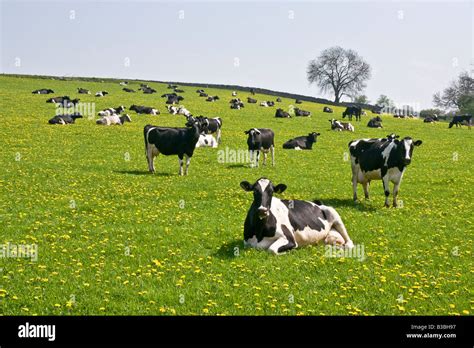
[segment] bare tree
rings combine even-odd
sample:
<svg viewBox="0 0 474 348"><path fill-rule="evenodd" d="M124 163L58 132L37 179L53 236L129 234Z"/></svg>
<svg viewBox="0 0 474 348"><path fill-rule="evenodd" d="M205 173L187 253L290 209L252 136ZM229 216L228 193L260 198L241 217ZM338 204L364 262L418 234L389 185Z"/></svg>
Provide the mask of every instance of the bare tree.
<svg viewBox="0 0 474 348"><path fill-rule="evenodd" d="M366 87L365 81L369 79L371 75L371 70L369 64L364 61L355 51L349 49L347 50L338 46L325 49L318 58L310 61L307 70L307 78L310 83L316 83L323 92L334 91L335 102L339 102L344 95L349 96L357 94Z"/></svg>
<svg viewBox="0 0 474 348"><path fill-rule="evenodd" d="M455 109L459 111L463 111L467 108L470 109L474 101L474 79L466 72L462 72L459 76L457 80L452 82L450 86L446 88L443 92L439 92L433 95L433 101L434 105L440 108L445 109Z"/></svg>

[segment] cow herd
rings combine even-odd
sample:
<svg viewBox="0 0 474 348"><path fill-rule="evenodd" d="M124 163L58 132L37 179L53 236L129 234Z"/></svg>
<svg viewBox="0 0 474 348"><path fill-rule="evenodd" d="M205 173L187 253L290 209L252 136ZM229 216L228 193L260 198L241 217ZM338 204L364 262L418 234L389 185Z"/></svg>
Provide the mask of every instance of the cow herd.
<svg viewBox="0 0 474 348"><path fill-rule="evenodd" d="M341 218L334 208L325 205L319 201L283 200L273 196L285 191L287 187L284 183L276 185L266 178L262 177L252 184L246 181L240 183L241 188L253 194L253 200L244 223L244 241L246 245L280 254L300 246L323 243L351 249L354 245ZM179 93L185 92L176 85L167 85L174 92L162 94L161 98L166 98L167 110L170 114L184 116L185 121L184 127L165 127L147 124L143 129L146 159L150 173L155 173L154 159L161 154L166 156L175 155L179 160L179 175L187 175L192 157L197 147L216 147L221 143L222 119L194 115L182 105L178 105L185 99ZM359 139L351 141L348 145L351 160L353 195L354 202L358 200L357 191L358 183L363 186L365 198L369 199L369 187L372 180L382 180L385 196L385 206L389 208L390 183L393 183L393 206L398 207L397 198L401 181L407 167L411 162L414 148L422 144L422 140L415 140L410 137L401 138L395 134L391 134L384 138ZM245 131L250 159L250 166L259 166L260 156L263 152L263 166L270 152L273 166L275 165L275 132L268 128L251 128ZM96 125L122 125L131 121L131 116L122 113L127 109L122 106L101 110ZM290 139L283 144L283 149L311 150L321 133L312 132L307 135ZM49 124L71 124L83 116L78 113L58 115L49 120ZM344 122L334 119L329 119L331 130L355 132L355 127L349 122ZM350 105L342 114L343 118L361 120L362 108ZM141 114L159 115L158 109L149 106L131 105L128 110ZM76 104L80 99L72 99L67 96L49 98L46 102L57 103L68 107ZM454 117L448 128L466 123L471 127L472 117L468 115ZM242 109L245 105L234 90L230 104L231 109ZM219 101L219 96L210 96L202 89L198 89L196 93L209 102ZM371 128L383 128L381 117L371 118L367 126ZM295 116L310 117L312 113L295 107L292 111ZM291 118L290 113L278 107L275 113L276 118ZM157 93L149 85L143 84L139 88L146 94ZM50 89L40 89L32 92L36 94L50 94L55 92ZM261 101L259 105L263 107L272 107L276 103L272 101ZM78 88L78 94L91 94L88 90ZM247 103L255 104L259 101L248 96ZM95 96L107 96L107 91L99 91ZM325 106L322 112L333 113L331 108ZM123 91L134 93L132 89L124 86ZM301 104L302 100L296 100L295 104ZM128 85L123 81L122 86Z"/></svg>

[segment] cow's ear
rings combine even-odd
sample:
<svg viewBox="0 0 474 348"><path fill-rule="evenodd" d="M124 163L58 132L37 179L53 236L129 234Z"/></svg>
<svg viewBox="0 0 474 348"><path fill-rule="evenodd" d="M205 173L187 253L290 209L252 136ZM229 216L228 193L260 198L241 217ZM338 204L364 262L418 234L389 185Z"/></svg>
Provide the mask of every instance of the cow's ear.
<svg viewBox="0 0 474 348"><path fill-rule="evenodd" d="M252 185L247 181L242 181L240 184L241 187L246 191L252 191L253 189L253 185Z"/></svg>
<svg viewBox="0 0 474 348"><path fill-rule="evenodd" d="M418 140L414 142L415 147L416 146L420 146L422 143L422 141L420 140Z"/></svg>
<svg viewBox="0 0 474 348"><path fill-rule="evenodd" d="M322 135L320 133L316 133L317 137L318 136Z"/></svg>
<svg viewBox="0 0 474 348"><path fill-rule="evenodd" d="M288 187L284 184L279 184L274 187L274 192L276 193L280 193L284 192L287 188Z"/></svg>
<svg viewBox="0 0 474 348"><path fill-rule="evenodd" d="M243 134L249 134L250 131L248 130L243 132L245 133Z"/></svg>

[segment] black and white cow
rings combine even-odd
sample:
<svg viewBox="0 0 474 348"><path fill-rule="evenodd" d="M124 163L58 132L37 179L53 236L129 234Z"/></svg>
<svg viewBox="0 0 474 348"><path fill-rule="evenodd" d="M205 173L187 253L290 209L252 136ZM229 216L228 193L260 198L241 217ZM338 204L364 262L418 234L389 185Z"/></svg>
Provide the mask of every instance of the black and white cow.
<svg viewBox="0 0 474 348"><path fill-rule="evenodd" d="M40 90L36 90L31 93L33 94L50 94L55 92L51 89L38 89Z"/></svg>
<svg viewBox="0 0 474 348"><path fill-rule="evenodd" d="M460 128L463 124L467 124L469 129L471 129L472 123L472 115L462 115L458 116L454 116L452 120L449 124L449 128L452 128L454 124L455 126L456 124L456 129L459 125Z"/></svg>
<svg viewBox="0 0 474 348"><path fill-rule="evenodd" d="M149 87L147 88L142 88L143 93L146 94L151 94L156 93L158 92L154 89Z"/></svg>
<svg viewBox="0 0 474 348"><path fill-rule="evenodd" d="M253 98L249 97L247 99L248 104L249 103L255 103L253 104L257 103L257 100Z"/></svg>
<svg viewBox="0 0 474 348"><path fill-rule="evenodd" d="M210 96L205 100L208 102L214 102L220 99L219 98L218 96Z"/></svg>
<svg viewBox="0 0 474 348"><path fill-rule="evenodd" d="M369 198L369 185L372 180L382 180L385 194L385 206L389 207L389 197L390 193L389 182L394 183L393 196L393 206L397 207L397 197L401 181L406 168L411 162L414 147L422 144L421 140L414 141L410 136L399 140L394 134L386 138L366 139L353 140L349 144L349 150L351 159L353 194L354 201L357 201L357 185L359 182L363 186L366 200Z"/></svg>
<svg viewBox="0 0 474 348"><path fill-rule="evenodd" d="M180 86L176 85L168 84L167 88L170 89L175 89L179 87Z"/></svg>
<svg viewBox="0 0 474 348"><path fill-rule="evenodd" d="M108 94L110 94L106 91L100 91L96 93L95 96L98 97L103 97L107 95Z"/></svg>
<svg viewBox="0 0 474 348"><path fill-rule="evenodd" d="M175 87L174 92L179 93L184 93L185 91L181 89L176 88Z"/></svg>
<svg viewBox="0 0 474 348"><path fill-rule="evenodd" d="M291 139L283 144L283 148L285 149L306 150L311 150L314 143L317 142L317 137L321 134L319 133L313 132L308 134L308 136L302 136Z"/></svg>
<svg viewBox="0 0 474 348"><path fill-rule="evenodd" d="M65 99L62 100L61 103L57 103L56 106L56 107L69 108L76 106L79 103L80 99L76 98L71 100Z"/></svg>
<svg viewBox="0 0 474 348"><path fill-rule="evenodd" d="M282 100L279 96L276 100L276 102L282 102Z"/></svg>
<svg viewBox="0 0 474 348"><path fill-rule="evenodd" d="M233 91L232 94L233 97L237 96L237 92L235 91Z"/></svg>
<svg viewBox="0 0 474 348"><path fill-rule="evenodd" d="M360 107L356 106L350 106L346 108L342 115L344 119L347 115L349 119L349 121L352 121L352 117L354 116L356 117L356 121L360 121L361 119L362 110Z"/></svg>
<svg viewBox="0 0 474 348"><path fill-rule="evenodd" d="M263 164L266 164L267 153L271 152L272 161L272 165L275 166L274 156L274 134L273 130L264 128L253 128L243 133L248 135L247 141L250 159L250 165L253 166L253 155L256 151L256 160L255 164L258 168L259 165L260 151L264 153L264 159Z"/></svg>
<svg viewBox="0 0 474 348"><path fill-rule="evenodd" d="M130 88L124 87L122 90L129 93L136 93L136 91Z"/></svg>
<svg viewBox="0 0 474 348"><path fill-rule="evenodd" d="M196 93L201 94L201 93L205 93L206 92L202 89L198 89L197 91L196 89Z"/></svg>
<svg viewBox="0 0 474 348"><path fill-rule="evenodd" d="M135 105L131 105L133 106L130 106L129 110L135 111L139 114L145 114L158 115L161 113L156 109L151 107Z"/></svg>
<svg viewBox="0 0 474 348"><path fill-rule="evenodd" d="M311 112L307 111L297 108L294 109L295 113L295 116L297 116L310 117L311 116Z"/></svg>
<svg viewBox="0 0 474 348"><path fill-rule="evenodd" d="M179 171L179 175L183 175L183 157L186 157L186 166L184 175L188 175L188 168L201 132L203 131L199 121L192 117L187 117L186 127L182 128L160 127L161 126L146 125L144 129L145 151L147 159L149 171L153 173L155 172L154 163L154 158L160 154L167 155L177 155L179 159L179 163L180 167Z"/></svg>
<svg viewBox="0 0 474 348"><path fill-rule="evenodd" d="M114 108L109 108L102 110L97 114L100 116L108 116L122 113L125 109L125 108L122 104L121 106Z"/></svg>
<svg viewBox="0 0 474 348"><path fill-rule="evenodd" d="M333 113L333 110L329 107L325 106L323 109L323 112L328 113Z"/></svg>
<svg viewBox="0 0 474 348"><path fill-rule="evenodd" d="M204 92L202 92L198 94L200 95L198 96L203 97L208 97L208 94Z"/></svg>
<svg viewBox="0 0 474 348"><path fill-rule="evenodd" d="M216 139L210 134L201 134L200 133L198 142L196 144L196 148L201 147L207 147L216 148L218 147L218 143Z"/></svg>
<svg viewBox="0 0 474 348"><path fill-rule="evenodd" d="M370 119L367 125L367 127L372 128L383 128L382 121L382 119L378 116L375 117L371 119Z"/></svg>
<svg viewBox="0 0 474 348"><path fill-rule="evenodd" d="M238 110L244 107L245 106L243 102L238 98L232 98L229 103L231 104L230 107L232 109L236 109Z"/></svg>
<svg viewBox="0 0 474 348"><path fill-rule="evenodd" d="M90 90L89 90L82 88L77 88L78 93L81 94L91 94Z"/></svg>
<svg viewBox="0 0 474 348"><path fill-rule="evenodd" d="M219 117L214 118L210 118L202 116L200 116L196 117L196 119L200 124L203 130L204 130L204 134L216 134L216 138L218 143L222 142L221 141L221 137L222 119Z"/></svg>
<svg viewBox="0 0 474 348"><path fill-rule="evenodd" d="M302 100L296 99L295 102L297 104L301 104L304 102Z"/></svg>
<svg viewBox="0 0 474 348"><path fill-rule="evenodd" d="M131 118L128 114L121 116L120 116L116 114L111 114L113 115L109 115L101 117L100 119L95 122L97 123L95 124L108 126L113 125L122 125L126 122L131 122Z"/></svg>
<svg viewBox="0 0 474 348"><path fill-rule="evenodd" d="M166 103L167 104L179 104L183 99L184 101L184 97L177 95L170 95L167 100Z"/></svg>
<svg viewBox="0 0 474 348"><path fill-rule="evenodd" d="M75 113L73 114L57 115L52 118L47 122L50 124L59 124L63 125L68 124L74 124L76 119L79 118L83 118L83 116L79 113Z"/></svg>
<svg viewBox="0 0 474 348"><path fill-rule="evenodd" d="M289 118L292 116L289 113L284 111L283 109L279 108L278 108L275 113L275 117L278 118Z"/></svg>
<svg viewBox="0 0 474 348"><path fill-rule="evenodd" d="M331 124L331 130L340 131L349 131L354 132L355 130L355 129L351 123L347 122L343 122L333 119L329 120L329 121Z"/></svg>
<svg viewBox="0 0 474 348"><path fill-rule="evenodd" d="M55 97L47 99L46 102L47 103L62 103L64 101L69 101L72 99L68 96L58 96L60 97Z"/></svg>
<svg viewBox="0 0 474 348"><path fill-rule="evenodd" d="M123 81L119 83L119 85L124 86L128 85L128 82L127 81Z"/></svg>
<svg viewBox="0 0 474 348"><path fill-rule="evenodd" d="M426 119L425 117L423 122L426 123L434 123L438 121L438 119L437 115L432 115L434 116L427 116Z"/></svg>
<svg viewBox="0 0 474 348"><path fill-rule="evenodd" d="M274 197L274 193L282 193L288 187L284 184L274 185L268 178L260 178L253 184L243 180L240 185L246 192L253 192L253 201L248 211L244 225L244 246L267 250L275 255L279 255L295 248L321 243L352 249L354 245L348 234L345 226L340 216L334 208L324 205L319 202L314 202L299 200L284 200Z"/></svg>

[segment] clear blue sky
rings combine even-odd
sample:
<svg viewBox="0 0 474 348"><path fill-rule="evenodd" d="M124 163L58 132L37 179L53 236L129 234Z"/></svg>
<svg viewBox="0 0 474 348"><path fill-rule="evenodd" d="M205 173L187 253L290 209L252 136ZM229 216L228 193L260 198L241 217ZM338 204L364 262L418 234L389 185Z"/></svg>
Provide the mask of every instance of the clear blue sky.
<svg viewBox="0 0 474 348"><path fill-rule="evenodd" d="M235 84L267 88L316 96L331 97L321 94L316 86L309 85L306 79L306 68L309 60L318 56L323 49L336 45L357 50L372 67L372 77L365 92L372 102L382 93L401 103L417 103L423 108L431 106L432 94L443 88L462 71L473 69L473 25L474 1L410 2L353 1L341 2L308 1L295 3L288 1L212 1L165 2L161 1L21 1L1 0L1 72L9 73L114 77ZM21 58L21 66L15 66L15 58ZM129 67L124 64L127 57L130 62ZM239 66L234 65L235 58L239 60Z"/></svg>

